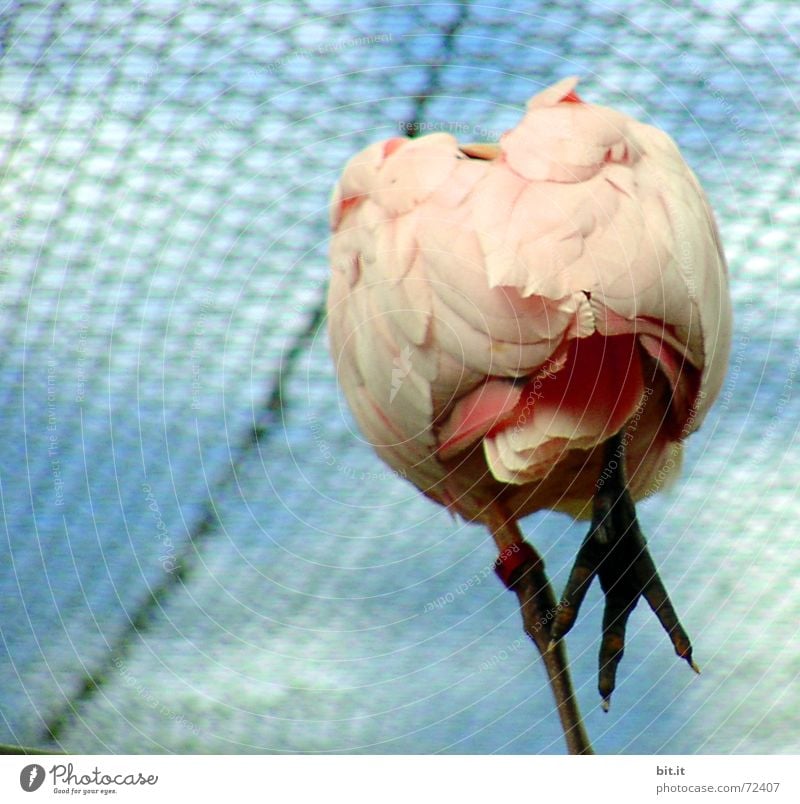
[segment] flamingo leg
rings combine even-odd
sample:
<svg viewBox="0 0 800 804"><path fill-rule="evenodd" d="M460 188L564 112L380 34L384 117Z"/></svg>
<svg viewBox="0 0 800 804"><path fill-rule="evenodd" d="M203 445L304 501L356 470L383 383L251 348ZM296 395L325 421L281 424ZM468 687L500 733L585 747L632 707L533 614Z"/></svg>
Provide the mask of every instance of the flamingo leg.
<svg viewBox="0 0 800 804"><path fill-rule="evenodd" d="M617 669L624 652L625 634L628 618L642 596L646 599L672 641L676 654L687 661L694 671L700 673L692 658L691 643L679 620L648 550L646 541L637 520L634 502L627 488L624 467L624 444L621 432L606 442L604 454L604 469L599 479L594 499L591 527L579 551L556 614L551 631L554 648L573 626L584 598L595 576L599 578L605 597L603 632L599 657L599 674L598 687L604 710L608 711L611 695L615 688Z"/></svg>
<svg viewBox="0 0 800 804"><path fill-rule="evenodd" d="M524 541L516 520L497 510L491 519L490 526L500 554L495 566L498 574L507 586L517 594L525 632L533 641L542 657L557 707L569 754L594 754L583 724L571 681L566 650L562 642L548 651L551 640L551 624L558 604L546 573L542 558L529 543Z"/></svg>

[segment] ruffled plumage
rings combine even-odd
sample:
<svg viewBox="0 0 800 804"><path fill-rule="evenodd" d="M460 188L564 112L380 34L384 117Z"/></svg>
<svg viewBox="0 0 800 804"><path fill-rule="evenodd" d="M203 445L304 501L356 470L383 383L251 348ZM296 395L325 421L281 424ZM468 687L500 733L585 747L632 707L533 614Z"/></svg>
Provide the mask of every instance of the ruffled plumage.
<svg viewBox="0 0 800 804"><path fill-rule="evenodd" d="M725 263L713 216L697 181L668 135L618 112L580 101L574 93L577 79L569 77L532 98L522 121L495 145L462 146L446 132L413 139L395 138L368 147L349 161L333 194L329 330L340 383L362 431L384 460L430 496L468 519L481 519L486 505L501 495L519 515L546 507L584 516L600 469L599 445L626 426L628 482L635 499L657 491L680 466L681 441L701 424L723 381L730 347L731 315Z"/></svg>

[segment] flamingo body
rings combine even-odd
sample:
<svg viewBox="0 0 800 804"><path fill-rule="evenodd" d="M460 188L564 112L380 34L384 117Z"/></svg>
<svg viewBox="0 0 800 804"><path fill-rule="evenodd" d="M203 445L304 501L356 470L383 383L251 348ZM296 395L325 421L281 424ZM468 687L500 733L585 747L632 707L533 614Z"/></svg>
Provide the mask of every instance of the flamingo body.
<svg viewBox="0 0 800 804"><path fill-rule="evenodd" d="M711 210L694 175L667 134L619 112L581 101L575 93L577 78L567 78L533 97L521 122L496 144L461 145L446 132L413 139L396 137L370 146L349 161L333 193L329 333L341 386L361 430L382 458L430 497L467 519L486 521L497 499L518 516L546 508L587 518L602 465L601 444L623 430L628 487L635 500L659 490L680 468L681 441L701 424L723 381L730 347L731 317L726 265Z"/></svg>

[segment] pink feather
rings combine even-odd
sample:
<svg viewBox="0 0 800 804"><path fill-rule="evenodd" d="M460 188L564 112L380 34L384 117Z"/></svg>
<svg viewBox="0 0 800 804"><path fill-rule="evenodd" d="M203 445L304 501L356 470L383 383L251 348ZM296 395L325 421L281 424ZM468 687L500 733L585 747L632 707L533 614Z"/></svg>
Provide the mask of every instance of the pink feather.
<svg viewBox="0 0 800 804"><path fill-rule="evenodd" d="M331 202L333 273L329 306L329 331L342 387L363 432L386 461L433 498L469 519L486 519L486 501L504 494L521 514L547 507L586 516L600 466L599 445L627 427L627 464L632 494L638 499L659 489L679 464L682 439L699 427L722 384L730 348L731 318L727 271L711 211L694 175L667 134L616 111L581 101L575 91L577 79L567 78L532 98L520 123L494 145L461 146L446 132L415 139L394 138L369 147L349 160Z"/></svg>

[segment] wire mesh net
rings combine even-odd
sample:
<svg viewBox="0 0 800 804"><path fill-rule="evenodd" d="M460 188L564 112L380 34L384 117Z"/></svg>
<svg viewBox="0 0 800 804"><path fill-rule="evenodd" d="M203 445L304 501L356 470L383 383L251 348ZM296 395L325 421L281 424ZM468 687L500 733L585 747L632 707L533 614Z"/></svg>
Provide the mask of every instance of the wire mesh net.
<svg viewBox="0 0 800 804"><path fill-rule="evenodd" d="M0 494L2 498L0 697L0 740L65 746L73 751L559 751L561 739L527 646L519 647L514 606L489 582L464 595L452 592L494 557L483 532L453 524L377 461L353 428L339 398L320 322L326 283L327 199L344 161L370 141L400 134L447 130L463 141L494 140L517 119L527 98L562 75L582 74L586 95L670 131L706 186L720 219L732 271L739 332L729 384L709 424L690 449L689 478L674 495L648 509L656 534L664 532L676 596L697 602L686 616L724 670L702 693L656 668L668 648L644 627L627 686L638 707L599 738L607 750L774 750L776 741L765 720L743 732L727 701L742 682L798 751L800 705L775 711L768 695L777 673L791 676L791 657L768 673L752 645L748 672L723 656L731 630L746 609L734 591L755 554L764 568L788 541L787 511L796 511L798 402L789 390L797 371L797 246L788 229L797 223L797 10L765 4L694 4L683 11L661 4L542 3L513 9L465 2L363 7L356 3L80 2L9 2L0 8L0 331L2 335ZM531 538L544 540L555 575L568 569L581 529L553 515L536 522ZM582 698L592 703L596 619L588 618L573 658ZM757 472L776 513L764 519L738 491ZM765 608L774 588L793 583L792 565L752 581ZM797 595L787 595L769 628L796 627ZM674 710L652 727L660 703L647 694L655 676ZM749 539L723 542L731 512L748 525ZM725 602L729 611L712 630L700 614ZM701 584L706 560L716 574L716 593ZM756 466L728 465L744 449Z"/></svg>

